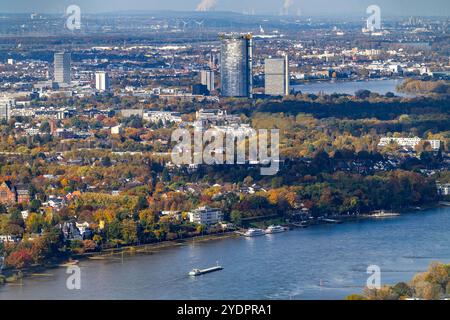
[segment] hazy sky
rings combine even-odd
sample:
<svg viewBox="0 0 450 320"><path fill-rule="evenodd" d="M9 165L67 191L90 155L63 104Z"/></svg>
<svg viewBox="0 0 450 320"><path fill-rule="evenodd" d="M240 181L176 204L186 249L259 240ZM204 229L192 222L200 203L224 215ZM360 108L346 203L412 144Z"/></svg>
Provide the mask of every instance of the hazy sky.
<svg viewBox="0 0 450 320"><path fill-rule="evenodd" d="M26 12L49 13L59 13L64 12L64 8L72 3L80 6L82 11L90 13L97 12L107 12L129 10L173 10L194 11L202 1L207 8L211 4L215 10L221 10L240 12L255 12L255 14L264 14L271 13L277 15L281 12L284 4L289 8L289 12L296 14L300 8L302 15L333 15L340 16L344 14L353 15L365 15L365 10L368 5L375 4L380 6L384 15L429 15L450 16L450 0L444 0L163 0L39 0L0 0L0 12Z"/></svg>

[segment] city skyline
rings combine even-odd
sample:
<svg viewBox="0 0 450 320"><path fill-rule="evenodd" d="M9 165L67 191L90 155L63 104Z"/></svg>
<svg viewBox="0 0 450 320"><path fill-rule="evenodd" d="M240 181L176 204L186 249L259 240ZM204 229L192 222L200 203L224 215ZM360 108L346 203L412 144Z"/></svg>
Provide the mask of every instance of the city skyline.
<svg viewBox="0 0 450 320"><path fill-rule="evenodd" d="M381 7L384 16L406 16L410 15L431 16L444 16L449 14L450 8L449 4L443 0L433 0L426 2L417 0L413 1L400 0L394 3L386 0L379 0L375 2L368 0L343 0L338 2L330 0L304 1L263 0L259 1L249 0L237 1L233 0L229 1L219 0L215 1L203 0L190 0L186 1L176 0L170 0L162 4L154 0L150 1L131 0L126 2L116 0L110 1L106 7L103 2L82 0L75 1L66 1L44 0L38 4L27 0L19 0L12 3L0 4L1 13L63 13L66 7L72 4L80 6L85 13L116 13L135 11L140 12L163 11L167 10L176 11L230 11L242 13L261 15L282 15L326 16L347 15L352 16L365 14L365 9L370 5L375 4Z"/></svg>
<svg viewBox="0 0 450 320"><path fill-rule="evenodd" d="M20 1L0 6L0 300L114 300L146 301L151 311L172 317L203 319L277 316L281 309L275 305L281 299L303 312L298 300L438 300L450 300L450 182L450 16L443 1L332 0L169 0L159 5L155 0L141 1L56 0ZM21 14L1 14L2 9L13 12L27 11Z"/></svg>

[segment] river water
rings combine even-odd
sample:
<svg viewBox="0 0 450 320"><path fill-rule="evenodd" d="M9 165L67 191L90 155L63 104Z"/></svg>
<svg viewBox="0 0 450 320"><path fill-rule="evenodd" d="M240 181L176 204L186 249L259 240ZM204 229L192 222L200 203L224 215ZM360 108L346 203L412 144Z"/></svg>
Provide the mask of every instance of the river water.
<svg viewBox="0 0 450 320"><path fill-rule="evenodd" d="M362 89L381 94L385 94L388 92L392 92L399 96L409 96L409 94L400 93L395 89L404 81L401 79L386 79L382 80L354 81L317 82L314 82L298 85L291 86L296 91L300 91L303 93L311 93L318 94L319 92L323 92L326 94L331 94L336 93L353 95L357 91Z"/></svg>
<svg viewBox="0 0 450 320"><path fill-rule="evenodd" d="M368 265L377 265L381 268L381 284L390 284L402 281L409 281L416 272L425 271L431 261L450 262L450 208L438 208L385 219L367 219L336 225L325 225L253 238L232 238L196 244L191 243L181 247L165 249L151 255L139 255L111 261L81 261L81 290L68 290L66 286L66 268L50 269L47 275L24 279L22 286L10 285L0 286L0 299L342 299L352 293L361 293L368 277L367 270ZM193 278L186 275L192 269L214 266L218 260L225 270Z"/></svg>

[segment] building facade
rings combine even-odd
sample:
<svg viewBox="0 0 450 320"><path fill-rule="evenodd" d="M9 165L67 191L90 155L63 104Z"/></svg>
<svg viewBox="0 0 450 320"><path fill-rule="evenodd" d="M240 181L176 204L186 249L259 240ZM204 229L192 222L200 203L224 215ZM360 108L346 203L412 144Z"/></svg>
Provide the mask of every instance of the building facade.
<svg viewBox="0 0 450 320"><path fill-rule="evenodd" d="M212 208L206 207L200 207L188 213L189 219L191 223L193 223L205 225L211 225L216 224L222 221L223 221L223 214L221 210L219 209Z"/></svg>
<svg viewBox="0 0 450 320"><path fill-rule="evenodd" d="M252 34L221 34L221 65L220 69L221 73L221 95L225 97L252 97L253 82L252 75Z"/></svg>
<svg viewBox="0 0 450 320"><path fill-rule="evenodd" d="M16 193L14 188L10 182L9 181L5 181L0 184L0 203L8 205L11 205L16 203Z"/></svg>
<svg viewBox="0 0 450 320"><path fill-rule="evenodd" d="M11 109L14 105L14 100L9 99L5 98L1 98L0 101L0 121L3 120L9 121L11 114Z"/></svg>
<svg viewBox="0 0 450 320"><path fill-rule="evenodd" d="M265 94L267 95L282 96L289 95L289 70L288 55L282 58L273 58L265 60Z"/></svg>
<svg viewBox="0 0 450 320"><path fill-rule="evenodd" d="M214 71L212 70L202 70L200 74L201 82L202 85L206 85L208 90L211 92L211 91L215 90L215 78Z"/></svg>
<svg viewBox="0 0 450 320"><path fill-rule="evenodd" d="M16 194L17 203L29 203L30 201L30 194L29 189L27 185L19 185L15 188Z"/></svg>
<svg viewBox="0 0 450 320"><path fill-rule="evenodd" d="M71 57L70 53L66 52L59 52L54 54L54 80L59 84L70 84L71 82Z"/></svg>
<svg viewBox="0 0 450 320"><path fill-rule="evenodd" d="M0 243L16 243L20 241L21 239L20 237L12 235L0 235ZM0 262L0 267L2 266ZM1 259L0 261L1 263Z"/></svg>
<svg viewBox="0 0 450 320"><path fill-rule="evenodd" d="M413 149L420 143L421 143L422 139L418 137L409 138L399 137L401 138L387 137L382 137L379 142L378 147L385 147L389 145L390 144L395 143L403 147ZM441 141L439 140L426 140L434 151L438 151L440 149L441 145Z"/></svg>
<svg viewBox="0 0 450 320"><path fill-rule="evenodd" d="M450 184L439 184L438 182L437 186L438 194L442 196L450 196Z"/></svg>
<svg viewBox="0 0 450 320"><path fill-rule="evenodd" d="M95 76L96 82L96 90L103 92L108 91L110 87L110 82L108 74L105 72L96 72Z"/></svg>
<svg viewBox="0 0 450 320"><path fill-rule="evenodd" d="M177 112L163 111L147 111L149 112L145 112L143 116L144 120L154 123L157 123L161 121L164 125L168 123L181 123L182 121L181 114Z"/></svg>

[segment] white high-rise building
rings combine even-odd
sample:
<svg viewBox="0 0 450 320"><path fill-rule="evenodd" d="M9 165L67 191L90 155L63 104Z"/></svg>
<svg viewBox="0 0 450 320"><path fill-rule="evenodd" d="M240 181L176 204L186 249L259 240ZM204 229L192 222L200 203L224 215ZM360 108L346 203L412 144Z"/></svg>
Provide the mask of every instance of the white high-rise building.
<svg viewBox="0 0 450 320"><path fill-rule="evenodd" d="M289 95L289 66L288 55L282 58L274 58L265 60L265 94L268 95L280 96Z"/></svg>
<svg viewBox="0 0 450 320"><path fill-rule="evenodd" d="M66 52L59 52L54 54L54 80L59 84L70 84L71 82L71 54Z"/></svg>
<svg viewBox="0 0 450 320"><path fill-rule="evenodd" d="M7 98L0 98L0 121L3 120L9 121L11 112L11 108L15 106L15 100Z"/></svg>
<svg viewBox="0 0 450 320"><path fill-rule="evenodd" d="M101 92L108 91L110 86L110 83L108 75L106 72L96 72L95 76L96 80L96 90L101 91Z"/></svg>
<svg viewBox="0 0 450 320"><path fill-rule="evenodd" d="M211 92L211 91L215 90L215 78L214 71L212 70L202 70L200 76L201 74L201 83L202 85L206 85L208 90Z"/></svg>

